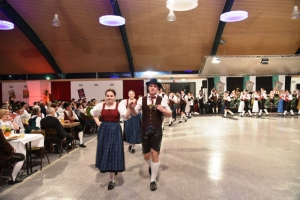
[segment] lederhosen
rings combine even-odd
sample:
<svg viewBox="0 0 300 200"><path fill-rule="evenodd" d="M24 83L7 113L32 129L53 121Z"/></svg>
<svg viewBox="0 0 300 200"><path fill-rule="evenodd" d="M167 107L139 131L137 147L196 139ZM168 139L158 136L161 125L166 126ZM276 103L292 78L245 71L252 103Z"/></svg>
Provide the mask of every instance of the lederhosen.
<svg viewBox="0 0 300 200"><path fill-rule="evenodd" d="M175 103L172 101L170 99L168 104L172 111L172 118L176 119L176 110ZM172 96L172 99L174 99L174 96Z"/></svg>
<svg viewBox="0 0 300 200"><path fill-rule="evenodd" d="M158 152L160 151L161 144L162 138L162 112L156 109L157 105L161 104L162 101L162 97L158 96L156 97L156 101L155 105L147 105L147 100L148 96L144 96L142 99L142 110L143 116L142 114L141 135L143 154L149 153L151 149L152 149Z"/></svg>
<svg viewBox="0 0 300 200"><path fill-rule="evenodd" d="M185 108L187 103L185 103L187 102L182 99L185 98L186 95L182 95L184 96L180 97L180 112L185 112Z"/></svg>
<svg viewBox="0 0 300 200"><path fill-rule="evenodd" d="M290 111L291 109L291 101L287 98L289 98L289 94L284 100L285 106L284 105L285 111Z"/></svg>
<svg viewBox="0 0 300 200"><path fill-rule="evenodd" d="M248 94L246 94L246 97L244 101L245 107L244 108L245 112L248 112L249 110L249 103L250 103L248 98Z"/></svg>
<svg viewBox="0 0 300 200"><path fill-rule="evenodd" d="M213 108L215 113L216 113L216 109L218 105L218 103L217 98L218 100L217 95L212 94L212 100L211 98L212 104L212 110Z"/></svg>

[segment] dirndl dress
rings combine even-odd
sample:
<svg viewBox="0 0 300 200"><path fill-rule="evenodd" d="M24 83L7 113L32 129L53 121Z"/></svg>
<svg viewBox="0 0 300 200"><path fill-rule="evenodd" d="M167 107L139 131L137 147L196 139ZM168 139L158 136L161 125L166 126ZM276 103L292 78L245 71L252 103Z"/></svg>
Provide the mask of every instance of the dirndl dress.
<svg viewBox="0 0 300 200"><path fill-rule="evenodd" d="M141 137L140 126L141 122L140 115L136 115L136 116L131 115L131 118L124 122L124 141L128 142L130 144L140 144L141 142Z"/></svg>
<svg viewBox="0 0 300 200"><path fill-rule="evenodd" d="M245 102L241 100L238 108L238 112L240 113L244 111L245 103Z"/></svg>
<svg viewBox="0 0 300 200"><path fill-rule="evenodd" d="M101 173L110 172L122 172L125 170L124 151L122 133L121 127L119 123L120 115L118 111L118 102L115 109L109 109L105 110L105 102L103 108L101 112L101 119L102 121L99 128L98 135L98 142L96 156L96 167L99 168Z"/></svg>
<svg viewBox="0 0 300 200"><path fill-rule="evenodd" d="M282 99L280 99L278 103L277 113L278 112L279 113L283 113L284 111L284 100Z"/></svg>
<svg viewBox="0 0 300 200"><path fill-rule="evenodd" d="M226 101L225 99L224 104L224 109L229 109L230 107L230 101Z"/></svg>
<svg viewBox="0 0 300 200"><path fill-rule="evenodd" d="M258 100L254 100L252 110L252 112L259 112L259 105Z"/></svg>

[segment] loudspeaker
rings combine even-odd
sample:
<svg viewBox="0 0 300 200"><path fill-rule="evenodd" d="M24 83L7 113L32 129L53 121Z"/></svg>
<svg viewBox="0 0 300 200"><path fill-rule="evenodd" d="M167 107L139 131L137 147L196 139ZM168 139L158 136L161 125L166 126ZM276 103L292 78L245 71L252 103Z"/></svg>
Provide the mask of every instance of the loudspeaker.
<svg viewBox="0 0 300 200"><path fill-rule="evenodd" d="M296 84L296 89L299 90L300 90L300 84Z"/></svg>
<svg viewBox="0 0 300 200"><path fill-rule="evenodd" d="M207 80L203 80L202 83L202 88L207 88Z"/></svg>

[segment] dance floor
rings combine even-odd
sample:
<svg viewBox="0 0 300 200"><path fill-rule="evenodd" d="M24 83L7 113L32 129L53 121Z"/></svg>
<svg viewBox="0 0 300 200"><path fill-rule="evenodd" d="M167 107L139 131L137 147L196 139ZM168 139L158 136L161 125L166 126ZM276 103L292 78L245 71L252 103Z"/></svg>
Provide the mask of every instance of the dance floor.
<svg viewBox="0 0 300 200"><path fill-rule="evenodd" d="M171 128L166 123L164 132L160 157L160 165L157 183L158 189L153 192L149 190L150 178L147 165L143 160L141 145L137 145L135 154L128 153L128 144L124 144L126 168L125 172L117 174L115 181L115 189L108 191L107 187L110 175L101 173L94 167L97 140L95 136L86 143L87 149L79 148L48 165L41 171L37 172L20 183L4 190L0 194L0 199L7 200L21 199L26 200L57 200L86 200L127 199L125 200L158 199L175 200L179 199L198 200L250 200L254 199L279 200L300 200L300 116L277 117L274 113L267 117L255 118L237 116L233 117L223 118L219 115L206 115L194 117L185 122L178 124L178 118Z"/></svg>

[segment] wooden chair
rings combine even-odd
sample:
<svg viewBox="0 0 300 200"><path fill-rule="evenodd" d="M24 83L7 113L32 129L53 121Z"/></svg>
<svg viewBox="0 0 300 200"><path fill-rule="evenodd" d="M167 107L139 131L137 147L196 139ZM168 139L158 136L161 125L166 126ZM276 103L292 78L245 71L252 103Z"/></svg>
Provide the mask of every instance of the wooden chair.
<svg viewBox="0 0 300 200"><path fill-rule="evenodd" d="M0 164L1 173L0 176L0 184L2 181L2 177L5 169L8 169L9 171L9 175L11 180L13 180L12 173L12 172L11 168L13 163L9 162L11 161L7 161L5 162Z"/></svg>
<svg viewBox="0 0 300 200"><path fill-rule="evenodd" d="M86 129L86 128L93 129L93 133L95 137L95 133L97 130L97 125L94 120L92 116L85 116L85 121L83 130L85 133Z"/></svg>
<svg viewBox="0 0 300 200"><path fill-rule="evenodd" d="M47 153L45 146L41 147L31 147L31 152L36 152L40 153L40 169L42 172L43 159L44 155L45 157L46 155L48 162L49 165L50 163ZM34 134L42 134L44 137L45 139L45 130L32 130L31 133Z"/></svg>
<svg viewBox="0 0 300 200"><path fill-rule="evenodd" d="M60 153L59 158L61 157L63 146L64 143L65 145L65 147L67 151L68 154L69 152L68 145L66 140L62 141L63 140L58 140L56 136L57 134L57 133L56 129L51 127L52 128L46 128L45 131L45 138L48 142L48 144L51 152L52 148L52 146L55 144L60 146L60 151L59 149Z"/></svg>

